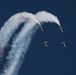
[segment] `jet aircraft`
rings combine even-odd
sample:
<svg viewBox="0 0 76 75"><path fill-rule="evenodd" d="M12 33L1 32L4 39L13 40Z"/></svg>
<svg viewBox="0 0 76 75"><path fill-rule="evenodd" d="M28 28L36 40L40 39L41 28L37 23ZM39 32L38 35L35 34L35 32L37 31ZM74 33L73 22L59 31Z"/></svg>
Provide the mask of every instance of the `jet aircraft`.
<svg viewBox="0 0 76 75"><path fill-rule="evenodd" d="M61 44L65 47L67 47L67 42L66 41L61 43L59 44Z"/></svg>
<svg viewBox="0 0 76 75"><path fill-rule="evenodd" d="M48 46L48 41L45 41L41 44L44 44L47 48Z"/></svg>
<svg viewBox="0 0 76 75"><path fill-rule="evenodd" d="M40 26L40 28L43 32L44 30L44 26Z"/></svg>
<svg viewBox="0 0 76 75"><path fill-rule="evenodd" d="M60 26L61 27L57 30L59 30L63 33L64 32L64 28Z"/></svg>

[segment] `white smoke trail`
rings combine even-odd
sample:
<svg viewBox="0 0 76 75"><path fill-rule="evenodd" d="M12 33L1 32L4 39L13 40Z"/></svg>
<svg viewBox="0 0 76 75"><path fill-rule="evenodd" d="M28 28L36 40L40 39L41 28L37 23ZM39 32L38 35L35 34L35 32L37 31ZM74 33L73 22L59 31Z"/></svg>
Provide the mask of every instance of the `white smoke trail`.
<svg viewBox="0 0 76 75"><path fill-rule="evenodd" d="M32 36L36 31L38 28L37 29L33 27L36 27L36 22L31 20L30 19L30 23L29 21L26 25L25 24L22 30L20 32L17 37L13 42L12 49L9 53L8 58L7 56L8 61L5 66L2 74L0 75L16 75L22 63L21 59L22 61L24 57L24 55L27 51L30 43L31 43ZM37 19L41 22L54 22L58 24L60 26L59 20L57 18L57 16L56 18L53 14L53 17L51 13L51 16L50 13L48 14L47 12L43 11L36 14ZM49 14L50 16L50 17L49 19Z"/></svg>
<svg viewBox="0 0 76 75"><path fill-rule="evenodd" d="M57 17L54 15L45 11L41 11L37 13L36 16L38 18L39 22L43 23L46 22L51 22L54 23L52 22L59 24L57 25L61 26L59 21Z"/></svg>
<svg viewBox="0 0 76 75"><path fill-rule="evenodd" d="M22 61L24 56L24 55L27 51L29 45L32 37L31 38L32 34L38 29L34 29L34 30L33 32L33 27L34 27L36 23L34 21L30 22L23 27L23 28L14 42L13 41L12 49L9 53L9 56L6 58L9 60L6 64L4 69L5 69L3 74L0 75L16 75L18 70L19 70L20 64L23 62L19 60L21 59Z"/></svg>
<svg viewBox="0 0 76 75"><path fill-rule="evenodd" d="M8 20L3 24L5 25L1 28L0 35L0 56L1 58L4 50L4 47L8 45L7 44L10 39L15 31L19 26L20 25L22 25L20 24L26 21L28 21L29 18L34 20L39 23L36 18L35 16L30 13L26 12L20 12L22 13L18 13L13 16Z"/></svg>

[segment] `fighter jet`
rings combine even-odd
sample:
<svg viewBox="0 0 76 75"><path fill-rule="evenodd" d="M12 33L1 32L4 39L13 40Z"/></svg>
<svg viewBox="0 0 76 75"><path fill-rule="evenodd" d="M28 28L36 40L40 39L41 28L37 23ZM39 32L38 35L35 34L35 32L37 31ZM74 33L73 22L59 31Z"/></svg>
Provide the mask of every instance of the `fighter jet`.
<svg viewBox="0 0 76 75"><path fill-rule="evenodd" d="M44 26L40 26L40 28L43 32L44 30Z"/></svg>
<svg viewBox="0 0 76 75"><path fill-rule="evenodd" d="M63 43L59 43L61 44L65 47L67 47L67 42L61 42Z"/></svg>
<svg viewBox="0 0 76 75"><path fill-rule="evenodd" d="M60 26L61 27L57 30L59 30L63 33L64 32L64 28Z"/></svg>
<svg viewBox="0 0 76 75"><path fill-rule="evenodd" d="M45 41L41 44L44 44L47 48L48 46L48 41Z"/></svg>

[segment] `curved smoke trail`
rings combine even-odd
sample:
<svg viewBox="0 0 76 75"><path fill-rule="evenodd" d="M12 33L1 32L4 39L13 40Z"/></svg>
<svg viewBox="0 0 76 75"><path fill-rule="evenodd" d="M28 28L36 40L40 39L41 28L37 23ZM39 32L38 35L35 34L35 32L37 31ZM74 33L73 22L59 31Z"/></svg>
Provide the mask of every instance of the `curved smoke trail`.
<svg viewBox="0 0 76 75"><path fill-rule="evenodd" d="M10 51L8 56L7 57L8 61L5 65L3 72L1 75L16 75L17 74L20 67L22 63L21 59L22 61L24 57L25 52L26 53L31 42L32 36L36 31L39 27L38 28L36 24L37 22L33 20L29 20L29 22L25 23L24 27L22 29L15 40L14 39L12 47L11 51ZM48 13L44 11L38 13L37 12L36 17L39 21L40 22L54 22L58 24L60 26L59 20L56 18L58 17L56 17L50 13ZM35 27L37 28L34 28Z"/></svg>
<svg viewBox="0 0 76 75"><path fill-rule="evenodd" d="M0 33L0 58L4 55L2 55L4 51L5 46L6 47L8 42L14 33L15 31L19 26L20 24L21 26L21 23L28 21L29 18L34 20L35 21L39 24L40 24L34 15L30 13L26 12L22 12L18 13L13 16L8 20L5 22L3 27L1 28Z"/></svg>
<svg viewBox="0 0 76 75"><path fill-rule="evenodd" d="M41 11L37 13L36 16L38 19L40 23L42 23L47 22L45 23L49 22L56 23L60 26L61 26L59 21L57 17L52 14L45 11Z"/></svg>

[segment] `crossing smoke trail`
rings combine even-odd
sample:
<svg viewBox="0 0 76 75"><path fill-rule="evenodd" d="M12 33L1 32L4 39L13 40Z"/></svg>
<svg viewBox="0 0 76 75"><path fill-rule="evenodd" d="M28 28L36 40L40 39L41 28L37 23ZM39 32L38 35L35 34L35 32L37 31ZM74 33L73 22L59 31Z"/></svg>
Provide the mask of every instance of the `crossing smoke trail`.
<svg viewBox="0 0 76 75"><path fill-rule="evenodd" d="M29 23L25 25L21 31L18 35L18 36L14 42L13 41L12 49L9 53L9 56L6 58L9 60L6 64L4 68L5 69L3 74L0 75L16 75L19 69L21 64L22 64L22 61L24 57L25 52L26 53L31 40L32 34L34 34L35 31L36 33L37 27L36 30L35 28L33 32L33 28L36 23L32 21L32 22ZM25 41L25 39L26 39L26 40ZM20 62L20 60L21 60L21 61Z"/></svg>
<svg viewBox="0 0 76 75"><path fill-rule="evenodd" d="M24 27L22 29L15 40L13 42L12 48L10 52L9 51L9 55L7 57L8 62L6 63L2 74L0 75L16 75L17 74L20 67L22 63L23 57L24 59L24 54L26 53L31 42L32 36L37 30L39 27L38 28L36 24L37 22L33 20L29 20L29 22L27 23L25 23ZM37 19L41 22L54 22L58 24L60 27L59 19L58 21L57 16L56 19L54 15L52 16L53 15L49 13L49 15L47 12L43 11L41 12L40 12L35 15ZM44 21L44 16L46 18Z"/></svg>
<svg viewBox="0 0 76 75"><path fill-rule="evenodd" d="M1 28L0 33L0 58L4 57L3 56L4 49L7 45L8 42L17 28L20 26L18 25L22 25L20 24L28 20L28 18L32 19L39 23L35 17L33 17L35 16L30 13L26 12L21 12L19 13L18 13L13 16L5 22L3 27Z"/></svg>

